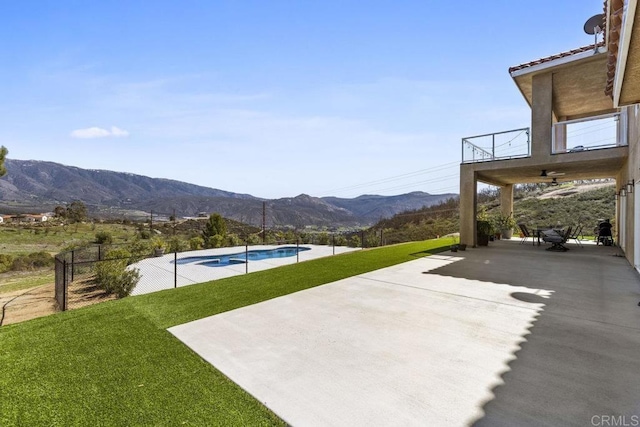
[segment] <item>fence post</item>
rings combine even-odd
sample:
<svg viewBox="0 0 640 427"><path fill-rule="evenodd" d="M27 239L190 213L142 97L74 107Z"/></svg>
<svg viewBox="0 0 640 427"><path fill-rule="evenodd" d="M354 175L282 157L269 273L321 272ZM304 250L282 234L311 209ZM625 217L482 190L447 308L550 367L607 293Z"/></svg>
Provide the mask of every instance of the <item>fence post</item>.
<svg viewBox="0 0 640 427"><path fill-rule="evenodd" d="M74 279L74 262L75 264L74 258L75 250L72 250L71 253L71 281L75 280Z"/></svg>
<svg viewBox="0 0 640 427"><path fill-rule="evenodd" d="M361 248L364 249L365 247L364 234L364 230L362 230L361 233Z"/></svg>
<svg viewBox="0 0 640 427"><path fill-rule="evenodd" d="M248 265L249 261L248 254L248 242L245 242L245 273L248 274Z"/></svg>
<svg viewBox="0 0 640 427"><path fill-rule="evenodd" d="M381 229L380 232L380 245L382 248L383 244L383 229Z"/></svg>
<svg viewBox="0 0 640 427"><path fill-rule="evenodd" d="M299 262L299 239L297 239L296 242L296 254L297 262Z"/></svg>
<svg viewBox="0 0 640 427"><path fill-rule="evenodd" d="M102 258L101 253L101 249L102 245L100 243L98 246L98 260L99 262Z"/></svg>
<svg viewBox="0 0 640 427"><path fill-rule="evenodd" d="M67 294L68 288L67 284L68 280L67 273L68 275L67 268L67 262L65 258L63 261L63 290L62 307L62 311L66 311L67 309Z"/></svg>
<svg viewBox="0 0 640 427"><path fill-rule="evenodd" d="M335 254L335 234L333 234L332 237L333 253L334 256Z"/></svg>
<svg viewBox="0 0 640 427"><path fill-rule="evenodd" d="M174 288L177 288L177 251L178 250L174 251Z"/></svg>

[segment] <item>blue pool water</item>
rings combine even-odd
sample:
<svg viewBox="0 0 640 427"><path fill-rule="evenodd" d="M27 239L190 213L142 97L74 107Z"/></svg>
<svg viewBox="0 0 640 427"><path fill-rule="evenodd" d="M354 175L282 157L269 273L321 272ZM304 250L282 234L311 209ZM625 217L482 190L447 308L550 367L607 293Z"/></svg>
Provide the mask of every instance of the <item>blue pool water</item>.
<svg viewBox="0 0 640 427"><path fill-rule="evenodd" d="M249 261L256 261L274 258L282 258L295 256L299 252L310 250L308 247L280 247L282 248L269 249L253 250L231 254L196 256L182 258L177 260L177 264L186 264L193 263L210 267L219 267L237 264L242 264L247 262L247 257Z"/></svg>

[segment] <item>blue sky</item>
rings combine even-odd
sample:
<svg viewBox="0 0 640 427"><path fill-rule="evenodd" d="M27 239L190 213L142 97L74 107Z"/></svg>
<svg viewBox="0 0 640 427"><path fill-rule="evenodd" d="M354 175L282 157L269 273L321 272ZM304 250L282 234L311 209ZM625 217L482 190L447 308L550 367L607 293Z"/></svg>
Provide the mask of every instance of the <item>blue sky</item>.
<svg viewBox="0 0 640 427"><path fill-rule="evenodd" d="M9 158L52 161L82 168L113 170L172 179L271 199L299 195L354 197L361 194L399 194L412 191L457 192L462 137L529 126L530 110L507 72L508 67L591 43L593 39L582 31L585 20L602 10L601 0L472 1L450 2L420 1L134 1L38 1L0 2L0 81L0 143L9 149Z"/></svg>

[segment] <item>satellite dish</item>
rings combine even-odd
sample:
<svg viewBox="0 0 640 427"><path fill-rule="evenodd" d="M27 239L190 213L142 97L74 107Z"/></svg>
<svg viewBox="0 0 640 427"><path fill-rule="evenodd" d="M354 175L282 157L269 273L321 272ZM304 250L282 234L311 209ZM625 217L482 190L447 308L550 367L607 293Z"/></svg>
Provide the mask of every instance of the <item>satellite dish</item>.
<svg viewBox="0 0 640 427"><path fill-rule="evenodd" d="M584 25L584 29L585 33L591 35L595 35L599 34L603 31L604 23L604 14L598 14L593 16L586 21Z"/></svg>

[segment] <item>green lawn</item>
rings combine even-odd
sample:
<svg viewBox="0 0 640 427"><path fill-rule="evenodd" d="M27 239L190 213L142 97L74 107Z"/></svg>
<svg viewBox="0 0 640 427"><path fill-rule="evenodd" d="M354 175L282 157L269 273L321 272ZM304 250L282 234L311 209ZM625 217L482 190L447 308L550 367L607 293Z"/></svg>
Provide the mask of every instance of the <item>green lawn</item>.
<svg viewBox="0 0 640 427"><path fill-rule="evenodd" d="M167 425L285 425L274 414L173 337L165 328L344 278L426 256L451 244L451 238L391 246L329 257L207 283L114 301L0 328L0 426L25 425L99 425L103 426L142 425L162 426Z"/></svg>

